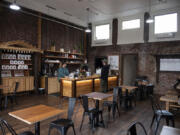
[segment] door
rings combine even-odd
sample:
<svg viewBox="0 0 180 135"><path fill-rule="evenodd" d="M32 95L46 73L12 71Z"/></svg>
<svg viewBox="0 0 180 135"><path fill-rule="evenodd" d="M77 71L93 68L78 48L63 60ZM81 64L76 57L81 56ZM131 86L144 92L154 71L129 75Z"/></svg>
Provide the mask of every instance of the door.
<svg viewBox="0 0 180 135"><path fill-rule="evenodd" d="M134 85L136 77L137 71L138 56L135 54L129 54L131 55L127 54L129 55L122 55L122 70L123 68L122 73L123 86L124 85Z"/></svg>

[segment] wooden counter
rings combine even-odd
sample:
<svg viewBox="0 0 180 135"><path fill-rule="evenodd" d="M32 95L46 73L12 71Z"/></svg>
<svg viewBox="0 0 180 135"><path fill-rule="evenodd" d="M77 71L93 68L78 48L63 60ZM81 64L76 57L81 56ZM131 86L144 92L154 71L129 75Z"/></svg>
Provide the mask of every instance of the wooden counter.
<svg viewBox="0 0 180 135"><path fill-rule="evenodd" d="M4 94L11 93L14 91L15 86L15 82L19 82L19 86L17 90L17 92L23 92L30 91L34 90L34 77L32 76L28 76L26 77L3 77L2 80L2 84L3 92Z"/></svg>
<svg viewBox="0 0 180 135"><path fill-rule="evenodd" d="M101 91L100 86L100 77L98 76L90 76L92 77L80 78L76 79L64 78L61 79L61 93L63 96L70 97L78 97L83 94L86 94L92 92L96 92ZM114 87L118 86L118 76L109 76L108 79L108 89L110 89Z"/></svg>
<svg viewBox="0 0 180 135"><path fill-rule="evenodd" d="M41 86L40 84L41 88L45 88L47 94L58 93L60 90L60 84L57 77L41 77Z"/></svg>

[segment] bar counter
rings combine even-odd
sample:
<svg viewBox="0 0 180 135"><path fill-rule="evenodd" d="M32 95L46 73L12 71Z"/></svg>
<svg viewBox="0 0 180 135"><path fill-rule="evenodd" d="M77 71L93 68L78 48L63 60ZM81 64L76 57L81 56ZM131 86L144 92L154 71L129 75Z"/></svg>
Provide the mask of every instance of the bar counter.
<svg viewBox="0 0 180 135"><path fill-rule="evenodd" d="M92 76L88 77L75 79L67 78L62 78L61 80L60 91L62 96L71 97L79 97L81 95L86 94L92 92L96 92L101 91L100 86L100 76ZM118 76L109 76L108 79L108 89L110 89L114 87L118 86Z"/></svg>

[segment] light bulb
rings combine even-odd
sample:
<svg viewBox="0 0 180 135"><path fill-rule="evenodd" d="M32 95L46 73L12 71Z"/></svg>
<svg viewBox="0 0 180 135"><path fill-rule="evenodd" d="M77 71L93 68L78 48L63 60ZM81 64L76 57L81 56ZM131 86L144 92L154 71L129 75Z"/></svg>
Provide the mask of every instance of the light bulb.
<svg viewBox="0 0 180 135"><path fill-rule="evenodd" d="M20 10L21 9L19 5L18 7L18 5L14 3L9 6L9 7L14 10Z"/></svg>

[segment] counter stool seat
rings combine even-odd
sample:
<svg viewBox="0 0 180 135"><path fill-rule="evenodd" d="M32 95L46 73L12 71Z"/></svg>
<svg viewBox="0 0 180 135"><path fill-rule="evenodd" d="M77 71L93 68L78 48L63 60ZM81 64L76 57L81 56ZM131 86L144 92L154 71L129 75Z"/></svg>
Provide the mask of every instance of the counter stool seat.
<svg viewBox="0 0 180 135"><path fill-rule="evenodd" d="M38 88L38 93L40 94L44 94L45 92L45 88Z"/></svg>

